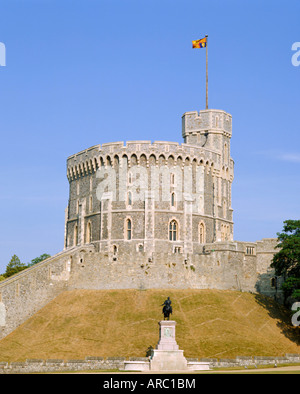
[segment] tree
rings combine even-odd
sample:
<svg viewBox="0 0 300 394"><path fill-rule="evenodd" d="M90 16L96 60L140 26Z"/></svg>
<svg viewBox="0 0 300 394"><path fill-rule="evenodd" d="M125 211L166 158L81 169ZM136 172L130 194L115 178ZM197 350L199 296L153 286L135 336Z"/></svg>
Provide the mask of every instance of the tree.
<svg viewBox="0 0 300 394"><path fill-rule="evenodd" d="M300 220L284 220L283 233L277 233L279 242L276 247L280 249L279 252L274 255L271 265L271 267L275 269L275 274L278 276L283 276L284 280L282 288L284 291L286 297L292 296L294 298L300 298Z"/></svg>
<svg viewBox="0 0 300 394"><path fill-rule="evenodd" d="M27 268L25 264L21 263L20 259L15 255L13 255L11 259L6 268L6 272L2 275L6 278L7 278Z"/></svg>
<svg viewBox="0 0 300 394"><path fill-rule="evenodd" d="M292 277L288 277L284 283L283 282L282 288L284 292L285 298L292 296L292 298L299 299L300 301L300 278Z"/></svg>
<svg viewBox="0 0 300 394"><path fill-rule="evenodd" d="M30 267L52 256L46 253L45 253L41 255L40 256L35 258L36 259L32 259L30 263L29 262L28 267Z"/></svg>

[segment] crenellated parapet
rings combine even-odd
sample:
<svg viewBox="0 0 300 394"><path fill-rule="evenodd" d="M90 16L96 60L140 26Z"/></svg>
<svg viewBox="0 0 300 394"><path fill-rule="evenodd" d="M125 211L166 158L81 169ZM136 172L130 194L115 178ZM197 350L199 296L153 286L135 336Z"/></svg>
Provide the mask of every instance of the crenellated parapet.
<svg viewBox="0 0 300 394"><path fill-rule="evenodd" d="M232 182L234 169L233 160L230 160L225 166L222 162L222 153L216 149L212 149L198 146L173 142L156 141L152 143L149 141L129 141L125 142L107 143L101 145L97 145L69 157L67 161L67 176L70 181L96 172L99 167L106 166L114 167L122 163L122 159L126 159L129 167L142 165L146 167L153 165L157 166L161 163L166 166L171 165L177 166L178 165L182 167L194 164L206 166L214 174L228 179Z"/></svg>
<svg viewBox="0 0 300 394"><path fill-rule="evenodd" d="M188 138L191 135L199 134L207 132L218 134L224 134L225 136L230 138L232 134L232 116L224 111L222 110L216 110L208 109L206 110L187 112L182 116L182 135L184 139Z"/></svg>

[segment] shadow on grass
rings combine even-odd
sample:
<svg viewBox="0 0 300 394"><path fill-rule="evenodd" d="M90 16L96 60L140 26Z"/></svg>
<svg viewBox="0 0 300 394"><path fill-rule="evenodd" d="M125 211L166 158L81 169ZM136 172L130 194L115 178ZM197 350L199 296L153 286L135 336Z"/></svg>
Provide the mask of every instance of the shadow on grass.
<svg viewBox="0 0 300 394"><path fill-rule="evenodd" d="M300 327L293 326L291 321L292 315L291 311L271 298L260 294L255 294L255 298L257 303L268 311L269 316L273 319L278 320L277 325L280 329L283 335L293 342L300 346Z"/></svg>

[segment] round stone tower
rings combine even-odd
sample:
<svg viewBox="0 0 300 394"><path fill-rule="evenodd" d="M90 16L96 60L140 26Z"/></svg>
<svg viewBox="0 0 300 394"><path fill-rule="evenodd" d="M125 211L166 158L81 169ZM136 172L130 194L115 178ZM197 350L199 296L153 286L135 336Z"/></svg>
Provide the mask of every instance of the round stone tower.
<svg viewBox="0 0 300 394"><path fill-rule="evenodd" d="M157 141L133 141L108 143L92 147L69 157L67 161L67 174L70 186L69 203L66 211L65 234L65 247L93 243L99 251L111 253L116 256L124 251L134 254L144 252L150 259L153 252L183 253L202 253L206 243L233 240L233 227L231 201L231 184L233 180L233 161L230 156L230 142L232 126L232 116L224 111L210 109L197 112L187 112L182 117L182 132L184 143Z"/></svg>

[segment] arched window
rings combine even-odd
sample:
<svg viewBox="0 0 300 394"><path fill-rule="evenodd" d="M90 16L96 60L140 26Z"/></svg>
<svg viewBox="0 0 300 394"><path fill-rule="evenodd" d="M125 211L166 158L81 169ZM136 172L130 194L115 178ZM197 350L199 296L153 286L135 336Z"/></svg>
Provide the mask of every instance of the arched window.
<svg viewBox="0 0 300 394"><path fill-rule="evenodd" d="M172 220L169 225L169 240L172 241L176 241L178 236L178 225L176 221L177 220Z"/></svg>
<svg viewBox="0 0 300 394"><path fill-rule="evenodd" d="M88 222L86 232L86 243L90 243L91 241L91 224L92 223Z"/></svg>
<svg viewBox="0 0 300 394"><path fill-rule="evenodd" d="M175 207L176 201L175 197L175 193L173 191L171 194L171 206L174 207Z"/></svg>
<svg viewBox="0 0 300 394"><path fill-rule="evenodd" d="M132 205L132 193L130 190L127 195L127 205L130 206Z"/></svg>
<svg viewBox="0 0 300 394"><path fill-rule="evenodd" d="M118 249L117 245L113 245L113 254L116 255L118 251Z"/></svg>
<svg viewBox="0 0 300 394"><path fill-rule="evenodd" d="M224 145L224 160L226 164L228 161L228 147L226 142Z"/></svg>
<svg viewBox="0 0 300 394"><path fill-rule="evenodd" d="M277 288L277 277L273 277L272 279L271 277L271 287L273 288Z"/></svg>
<svg viewBox="0 0 300 394"><path fill-rule="evenodd" d="M126 222L126 226L125 230L126 232L126 236L127 240L131 240L132 238L132 223L130 219L127 219Z"/></svg>
<svg viewBox="0 0 300 394"><path fill-rule="evenodd" d="M170 182L171 186L174 186L175 184L175 175L176 174L172 173L170 175Z"/></svg>
<svg viewBox="0 0 300 394"><path fill-rule="evenodd" d="M78 243L78 227L77 222L74 227L74 245L75 247Z"/></svg>
<svg viewBox="0 0 300 394"><path fill-rule="evenodd" d="M227 214L227 207L225 199L223 202L223 217L226 218Z"/></svg>
<svg viewBox="0 0 300 394"><path fill-rule="evenodd" d="M205 226L203 222L201 222L199 226L199 240L200 244L206 243L205 242Z"/></svg>

